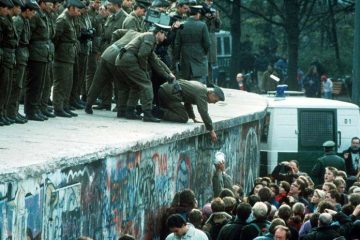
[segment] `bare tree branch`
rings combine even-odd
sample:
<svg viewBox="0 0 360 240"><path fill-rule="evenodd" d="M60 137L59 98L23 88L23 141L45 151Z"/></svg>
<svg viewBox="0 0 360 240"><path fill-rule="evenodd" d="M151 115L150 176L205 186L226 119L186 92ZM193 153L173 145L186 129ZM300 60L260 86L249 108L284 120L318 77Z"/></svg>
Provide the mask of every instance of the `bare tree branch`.
<svg viewBox="0 0 360 240"><path fill-rule="evenodd" d="M266 21L278 26L284 27L284 23L275 21L263 14L257 11L251 9L243 5L241 5L241 8L254 15L260 17Z"/></svg>

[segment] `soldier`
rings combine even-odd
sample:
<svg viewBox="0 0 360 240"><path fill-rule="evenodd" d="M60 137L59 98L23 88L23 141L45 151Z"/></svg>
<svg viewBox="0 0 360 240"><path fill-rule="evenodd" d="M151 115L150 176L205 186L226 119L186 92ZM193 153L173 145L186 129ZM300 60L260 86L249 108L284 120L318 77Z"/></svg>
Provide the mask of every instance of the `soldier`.
<svg viewBox="0 0 360 240"><path fill-rule="evenodd" d="M9 125L15 122L11 119L9 119L6 112L9 99L11 92L11 85L13 77L13 69L15 66L15 50L18 44L18 38L15 29L13 21L11 17L11 12L10 8L14 8L14 4L9 0L1 0L0 3L0 68L0 126Z"/></svg>
<svg viewBox="0 0 360 240"><path fill-rule="evenodd" d="M188 80L193 79L197 80L205 84L208 72L208 61L207 56L209 49L210 45L210 41L209 34L206 24L200 20L202 6L190 6L190 17L183 23L183 28L179 30L176 36L174 49L175 61L180 61L180 73L181 77Z"/></svg>
<svg viewBox="0 0 360 240"><path fill-rule="evenodd" d="M128 16L125 20L124 20L122 28L125 29L132 29L139 32L146 32L144 22L143 16L144 17L148 7L152 4L151 3L145 0L139 0L135 2L134 9Z"/></svg>
<svg viewBox="0 0 360 240"><path fill-rule="evenodd" d="M122 29L123 22L127 18L128 14L121 8L122 0L110 0L109 2L108 9L112 15L109 16L106 21L104 26L104 30L102 40L102 46L104 51L111 43L111 38L114 31L118 29ZM111 104L113 93L113 86L110 82L103 90L102 97L102 101L100 105L93 108L100 110L104 109L107 110L111 110ZM115 95L117 92L117 87L115 84Z"/></svg>
<svg viewBox="0 0 360 240"><path fill-rule="evenodd" d="M25 75L29 54L28 48L30 37L30 28L29 19L36 15L36 10L39 10L39 5L33 0L27 0L21 8L21 15L13 17L14 22L16 31L19 38L19 46L16 50L16 71L14 77L14 81L12 85L11 97L7 111L9 117L17 123L22 124L27 122L27 119L18 112L19 108L20 95L23 88L26 73Z"/></svg>
<svg viewBox="0 0 360 240"><path fill-rule="evenodd" d="M71 111L69 104L70 96L73 83L74 69L75 60L77 52L77 48L78 42L74 22L74 18L80 15L80 9L85 7L79 0L69 0L63 13L56 19L56 31L54 41L56 51L55 52L55 58L54 69L55 77L54 81L53 98L54 111L56 116L69 118L78 116L77 114Z"/></svg>
<svg viewBox="0 0 360 240"><path fill-rule="evenodd" d="M193 111L192 104L196 105L202 119L206 128L210 133L211 140L214 142L217 140L217 136L213 128L213 124L208 112L208 103L215 103L219 101L224 101L225 97L223 91L218 87L214 85L213 88L208 88L203 84L196 81L178 80L173 84L165 83L160 86L159 93L160 104L161 108L155 108L154 115L164 120L185 123L186 123L190 117L195 123L201 122L197 120ZM177 87L178 84L181 87Z"/></svg>
<svg viewBox="0 0 360 240"><path fill-rule="evenodd" d="M82 96L81 100L86 102L86 98L93 80L94 76L97 66L97 62L100 57L101 53L101 35L103 28L104 19L98 12L101 4L101 0L95 0L90 2L90 8L88 12L88 14L90 18L91 24L95 31L94 37L92 43L92 48L88 58L88 63L86 75L86 81L84 85L85 85L83 89Z"/></svg>
<svg viewBox="0 0 360 240"><path fill-rule="evenodd" d="M132 12L133 8L133 1L131 0L123 0L122 4L122 8L126 13L130 14Z"/></svg>
<svg viewBox="0 0 360 240"><path fill-rule="evenodd" d="M53 50L51 49L50 38L50 28L49 21L44 12L47 2L52 0L40 0L38 3L40 7L35 16L30 19L30 28L31 32L29 46L28 76L24 97L25 100L24 105L24 110L26 115L29 120L42 121L49 119L40 112L41 101L45 82L47 74L49 63L53 58Z"/></svg>
<svg viewBox="0 0 360 240"><path fill-rule="evenodd" d="M170 70L156 55L153 51L155 47L155 45L160 43L166 39L165 31L169 30L170 27L157 24L155 28L150 32L143 33L127 44L122 50L123 54L117 59L116 66L118 66L119 70L125 74L131 84L140 90L140 100L144 114L143 121L156 122L160 122L160 119L154 117L151 112L152 108L153 94L152 83L149 76L149 66L163 78L169 80L175 79L175 77ZM128 104L126 109L130 111L130 109L135 107Z"/></svg>
<svg viewBox="0 0 360 240"><path fill-rule="evenodd" d="M70 99L70 105L76 109L83 109L85 104L80 100L81 88L85 81L87 70L88 59L90 52L92 48L92 39L94 38L95 30L92 25L88 12L89 8L88 7L89 3L86 1L82 1L86 7L80 10L81 15L75 19L75 24L77 31L77 35L80 42L79 49L77 57L78 61L75 65L76 70L73 71L78 74L74 76L72 92Z"/></svg>
<svg viewBox="0 0 360 240"><path fill-rule="evenodd" d="M49 44L50 48L49 49L49 56L50 56L47 68L41 100L40 108L41 112L45 117L50 118L54 118L55 116L54 114L49 111L49 107L48 104L50 100L51 90L52 84L53 86L54 76L54 72L53 67L55 50L53 42L53 40L55 36L55 24L56 20L54 17L54 6L57 2L54 0L51 1L53 2L49 2L52 0L49 0L42 5L43 7L42 9L47 18L47 22L49 27L49 39L50 37Z"/></svg>
<svg viewBox="0 0 360 240"><path fill-rule="evenodd" d="M87 103L85 108L85 112L89 114L93 114L92 107L100 93L105 86L113 81L115 82L126 78L121 73L116 71L115 66L115 61L120 52L120 49L128 43L137 36L141 34L137 32L132 30L118 29L120 30L115 31L113 39L114 43L107 48L101 56L98 67L95 73L94 80L91 85L87 99ZM124 112L126 107L126 103L118 103L118 106L123 106L118 108L118 115L119 117L124 115ZM126 86L121 88L121 92L122 91L126 93L119 95L118 101L124 99L125 94L129 94L129 87ZM114 40L118 38L120 40ZM127 100L123 100L124 102Z"/></svg>

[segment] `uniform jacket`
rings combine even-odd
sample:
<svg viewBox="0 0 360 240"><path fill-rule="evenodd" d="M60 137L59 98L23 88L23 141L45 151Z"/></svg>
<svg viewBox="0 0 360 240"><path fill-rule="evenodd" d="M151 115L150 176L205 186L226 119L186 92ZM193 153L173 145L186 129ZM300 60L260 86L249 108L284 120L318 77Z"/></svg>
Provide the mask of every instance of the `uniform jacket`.
<svg viewBox="0 0 360 240"><path fill-rule="evenodd" d="M111 40L112 34L115 30L123 28L123 23L125 19L126 19L128 15L125 11L121 9L120 11L116 13L109 16L108 17L104 25L103 30L104 30L102 40L105 45L104 44L103 49L106 49L107 46L109 46Z"/></svg>
<svg viewBox="0 0 360 240"><path fill-rule="evenodd" d="M85 38L81 35L82 31L92 30L92 25L91 20L88 13L82 13L78 18L77 16L76 26L78 34L79 35L77 35L80 41L80 47L79 52L80 54L89 55L92 49L92 39Z"/></svg>
<svg viewBox="0 0 360 240"><path fill-rule="evenodd" d="M190 16L187 21L185 21L183 25L183 29L178 30L177 35L175 39L174 52L175 57L175 61L180 61L180 72L182 77L189 80L192 77L200 77L207 76L208 72L208 60L207 55L209 51L210 45L210 41L208 29L205 23Z"/></svg>
<svg viewBox="0 0 360 240"><path fill-rule="evenodd" d="M140 17L136 16L135 12L133 10L126 18L123 23L122 28L125 29L130 29L134 30L138 32L144 32L145 30L144 22L143 17Z"/></svg>
<svg viewBox="0 0 360 240"><path fill-rule="evenodd" d="M98 14L95 10L96 9L91 8L88 12L89 17L91 22L92 27L95 28L95 35L93 41L92 47L92 51L93 53L97 53L101 52L101 36L103 31L104 19L103 17Z"/></svg>
<svg viewBox="0 0 360 240"><path fill-rule="evenodd" d="M213 124L208 112L207 89L205 85L197 81L177 80L178 83L182 89L181 94L173 95L173 88L172 84L165 83L161 86L167 94L172 95L172 99L174 99L179 102L184 102L184 106L188 115L192 120L195 116L193 109L192 104L196 105L198 110L207 130L209 131L213 130Z"/></svg>
<svg viewBox="0 0 360 240"><path fill-rule="evenodd" d="M354 169L352 157L352 150L353 149L349 148L343 152L343 156L345 153L349 153L348 157L346 158L344 158L346 167L346 172L348 175L349 176L356 176L357 172L358 171ZM359 166L360 168L360 165Z"/></svg>
<svg viewBox="0 0 360 240"><path fill-rule="evenodd" d="M77 52L77 46L78 42L77 37L75 26L73 19L68 13L67 9L56 19L56 31L54 41L56 51L55 52L55 60L60 62L71 63L75 63L75 59Z"/></svg>
<svg viewBox="0 0 360 240"><path fill-rule="evenodd" d="M54 47L50 43L50 23L46 15L42 11L38 10L36 15L30 19L30 25L31 35L29 47L29 60L40 62L50 62L54 58L53 54L54 50L50 48Z"/></svg>
<svg viewBox="0 0 360 240"><path fill-rule="evenodd" d="M9 68L13 68L16 61L15 60L15 49L18 45L18 36L15 30L14 22L10 16L0 16L0 47L2 54L0 57L1 60L0 63Z"/></svg>
<svg viewBox="0 0 360 240"><path fill-rule="evenodd" d="M317 183L322 183L323 181L323 177L325 173L325 167L329 167L329 166L337 168L339 170L345 171L345 163L344 159L336 155L335 152L328 152L330 153L326 153L325 156L322 157L318 159L315 165L312 170L312 174L319 182Z"/></svg>
<svg viewBox="0 0 360 240"><path fill-rule="evenodd" d="M19 65L24 65L26 66L28 61L29 55L28 47L30 38L30 27L29 20L21 16L23 15L18 15L20 16L13 17L14 22L16 31L18 36L19 36L19 46L16 50L16 63Z"/></svg>

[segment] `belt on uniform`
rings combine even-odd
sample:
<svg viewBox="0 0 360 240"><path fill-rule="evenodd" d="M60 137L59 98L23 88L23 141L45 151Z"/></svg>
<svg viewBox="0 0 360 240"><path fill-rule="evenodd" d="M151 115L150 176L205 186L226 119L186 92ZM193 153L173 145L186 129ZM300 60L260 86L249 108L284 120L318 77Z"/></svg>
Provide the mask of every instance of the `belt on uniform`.
<svg viewBox="0 0 360 240"><path fill-rule="evenodd" d="M36 44L34 45L39 44L50 44L50 40L34 40L29 42L31 43L29 44Z"/></svg>

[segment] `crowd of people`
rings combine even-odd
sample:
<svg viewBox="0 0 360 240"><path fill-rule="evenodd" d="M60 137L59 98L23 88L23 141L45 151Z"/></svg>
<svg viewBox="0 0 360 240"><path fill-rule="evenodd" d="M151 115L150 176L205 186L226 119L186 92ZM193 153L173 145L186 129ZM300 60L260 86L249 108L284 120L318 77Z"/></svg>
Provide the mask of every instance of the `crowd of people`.
<svg viewBox="0 0 360 240"><path fill-rule="evenodd" d="M299 162L295 160L285 161L276 166L271 175L257 178L251 192L245 194L242 187L233 183L231 177L225 171L225 156L221 151L215 154L214 164L213 185L214 195L212 200L203 206L198 206L194 192L190 189L185 189L175 195L172 205L167 210L161 220L163 228L160 233L160 239L215 239L219 240L274 239L299 239L303 240L316 239L320 240L345 239L360 239L360 167L359 162L360 140L357 136L351 140L351 145L340 157L334 153L335 144L331 141L324 142L324 156L318 159L311 173L300 172Z"/></svg>
<svg viewBox="0 0 360 240"><path fill-rule="evenodd" d="M111 110L111 105L114 100L117 106L112 110L118 113L116 117L154 122L160 122L161 119L180 122L185 122L190 118L197 121L189 105L195 104L201 107L200 114L208 130L212 131L211 120L207 113L207 103L214 103L225 98L220 88L212 85L207 88L209 68L216 59L216 41L215 32L219 30L221 23L218 12L213 7L211 0L202 2L183 0L174 1L160 0L151 1L145 0L111 0L104 2L97 0L0 0L0 126L7 126L15 123L23 124L29 121L43 121L56 117L70 118L79 116L74 110L83 109L89 114L93 114L93 104L95 110ZM166 15L170 21L161 24L145 14L151 10ZM19 103L24 103L24 116L19 110ZM188 85L176 79L192 80ZM169 87L161 88L164 83L172 86L168 92ZM159 88L164 89L158 97ZM212 132L212 139L216 138Z"/></svg>

